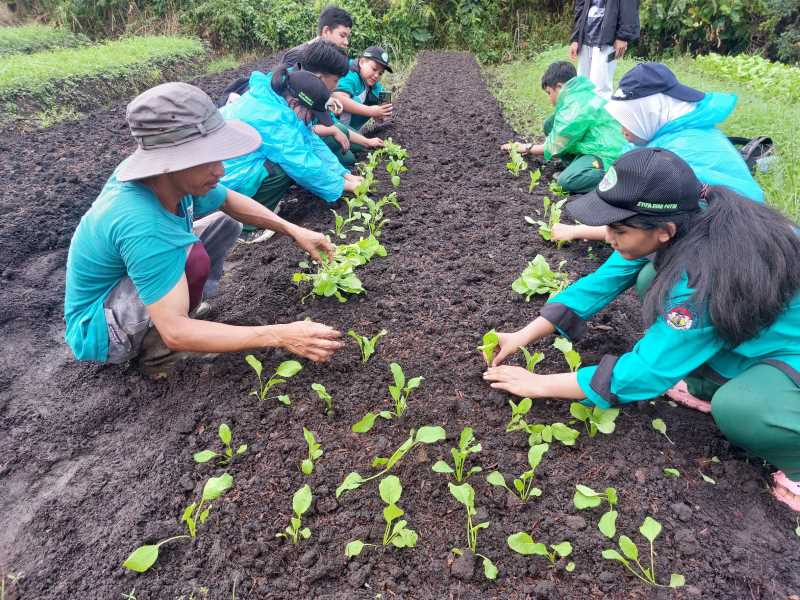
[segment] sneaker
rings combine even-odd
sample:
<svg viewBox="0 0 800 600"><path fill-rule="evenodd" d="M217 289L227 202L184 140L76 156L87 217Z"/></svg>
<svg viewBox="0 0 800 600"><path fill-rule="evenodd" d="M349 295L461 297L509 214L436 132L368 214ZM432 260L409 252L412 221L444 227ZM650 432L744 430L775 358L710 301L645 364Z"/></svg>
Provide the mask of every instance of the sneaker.
<svg viewBox="0 0 800 600"><path fill-rule="evenodd" d="M773 495L781 502L785 504L795 511L800 512L800 482L796 482L789 479L783 471L778 471L772 474L774 484L772 490Z"/></svg>
<svg viewBox="0 0 800 600"><path fill-rule="evenodd" d="M209 302L203 301L190 313L190 317L194 319L205 320L210 316L212 312L212 308Z"/></svg>
<svg viewBox="0 0 800 600"><path fill-rule="evenodd" d="M246 244L260 243L269 240L276 233L271 230L265 230L257 229L250 231L242 231L238 239L239 242Z"/></svg>
<svg viewBox="0 0 800 600"><path fill-rule="evenodd" d="M192 353L171 351L166 345L155 327L151 327L145 335L143 339L137 363L140 373L153 380L158 380L168 378L179 363L186 361Z"/></svg>
<svg viewBox="0 0 800 600"><path fill-rule="evenodd" d="M680 405L705 413L711 413L711 403L707 401L698 398L689 393L686 382L682 380L664 394Z"/></svg>

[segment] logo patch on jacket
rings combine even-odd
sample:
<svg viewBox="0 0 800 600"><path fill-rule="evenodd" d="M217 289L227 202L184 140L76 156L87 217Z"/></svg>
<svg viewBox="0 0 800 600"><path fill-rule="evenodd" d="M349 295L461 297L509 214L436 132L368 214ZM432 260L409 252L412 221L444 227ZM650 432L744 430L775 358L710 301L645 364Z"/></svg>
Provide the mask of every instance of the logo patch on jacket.
<svg viewBox="0 0 800 600"><path fill-rule="evenodd" d="M677 330L687 330L691 328L694 322L694 316L692 312L689 308L682 306L681 306L670 309L666 316L666 321L669 326Z"/></svg>

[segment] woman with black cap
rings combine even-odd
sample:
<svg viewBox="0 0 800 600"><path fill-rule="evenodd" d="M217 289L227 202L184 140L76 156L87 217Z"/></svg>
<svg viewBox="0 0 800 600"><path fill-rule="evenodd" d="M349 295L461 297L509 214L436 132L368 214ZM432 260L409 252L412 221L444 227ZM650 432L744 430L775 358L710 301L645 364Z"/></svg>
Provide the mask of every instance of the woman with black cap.
<svg viewBox="0 0 800 600"><path fill-rule="evenodd" d="M556 397L577 400L604 407L655 398L683 379L691 393L710 400L710 411L722 432L731 442L777 467L773 490L775 497L800 512L800 243L795 224L766 205L755 203L724 187L703 187L684 160L664 149L639 149L623 155L608 172L596 191L576 199L565 208L573 218L588 225L605 226L606 240L616 252L598 269L547 301L536 320L517 332L499 334L501 351L483 377L495 388L526 397ZM536 375L520 367L499 366L512 352L556 331L576 341L586 330L585 322L632 285L654 252L656 273L644 298L645 335L631 351L619 357L606 355L599 365L579 368L575 373Z"/></svg>

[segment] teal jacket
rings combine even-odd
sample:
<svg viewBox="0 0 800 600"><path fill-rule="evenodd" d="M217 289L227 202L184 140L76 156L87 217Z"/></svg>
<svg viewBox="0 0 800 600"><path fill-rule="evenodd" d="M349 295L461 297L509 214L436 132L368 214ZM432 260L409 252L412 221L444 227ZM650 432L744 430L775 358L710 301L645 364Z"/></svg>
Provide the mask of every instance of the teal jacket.
<svg viewBox="0 0 800 600"><path fill-rule="evenodd" d="M614 404L646 400L659 396L695 370L706 365L724 378L731 379L756 364L768 363L782 370L800 387L800 294L796 295L782 315L771 325L752 338L732 349L718 336L706 310L691 303L692 289L685 277L674 289L663 314L654 321L631 351L619 357L606 355L598 365L580 368L578 372L578 383L589 401L604 408ZM585 322L634 284L640 271L648 262L647 258L628 260L615 252L597 271L582 278L549 300L540 314L553 324L561 334L573 339L579 338L586 329Z"/></svg>

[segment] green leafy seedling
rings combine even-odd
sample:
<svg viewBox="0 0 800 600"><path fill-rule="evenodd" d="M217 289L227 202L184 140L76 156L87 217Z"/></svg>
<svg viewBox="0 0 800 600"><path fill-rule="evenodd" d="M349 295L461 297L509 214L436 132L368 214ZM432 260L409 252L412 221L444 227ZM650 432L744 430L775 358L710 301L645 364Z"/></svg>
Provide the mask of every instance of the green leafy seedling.
<svg viewBox="0 0 800 600"><path fill-rule="evenodd" d="M539 168L529 171L530 180L529 185L529 193L533 193L534 190L537 186L541 177L541 172Z"/></svg>
<svg viewBox="0 0 800 600"><path fill-rule="evenodd" d="M324 453L321 446L317 441L313 433L305 427L303 427L304 438L307 444L308 450L307 458L302 461L300 467L301 471L304 475L309 476L313 473L315 461L317 461Z"/></svg>
<svg viewBox="0 0 800 600"><path fill-rule="evenodd" d="M553 346L557 349L562 352L571 372L576 372L581 365L581 356L573 347L572 343L566 338L562 337L559 337L554 340Z"/></svg>
<svg viewBox="0 0 800 600"><path fill-rule="evenodd" d="M315 392L323 403L325 408L325 414L330 417L333 415L333 399L324 386L318 383L312 383L311 386L312 390Z"/></svg>
<svg viewBox="0 0 800 600"><path fill-rule="evenodd" d="M563 290L568 285L568 275L560 271L566 261L560 263L557 271L552 271L545 258L538 254L528 264L519 277L512 284L512 290L524 296L527 303L532 296L545 294L554 295Z"/></svg>
<svg viewBox="0 0 800 600"><path fill-rule="evenodd" d="M524 356L526 365L526 369L531 372L534 372L535 368L544 358L544 353L538 352L530 353L525 346L520 348Z"/></svg>
<svg viewBox="0 0 800 600"><path fill-rule="evenodd" d="M507 537L507 545L514 551L524 556L535 555L547 558L551 567L555 567L558 560L570 556L573 549L570 542L564 541L558 544L550 544L552 550L548 550L545 544L541 543L535 542L532 536L526 532L518 532ZM570 572L574 570L575 566L574 562L569 562L565 567L566 571Z"/></svg>
<svg viewBox="0 0 800 600"><path fill-rule="evenodd" d="M544 455L549 450L549 445L545 443L532 446L529 450L528 455L528 461L530 469L522 473L519 477L513 480L514 491L507 485L504 476L498 471L494 471L489 474L486 479L489 484L498 487L504 488L510 492L516 494L524 503L531 497L537 497L541 496L541 490L533 485L536 469L539 465Z"/></svg>
<svg viewBox="0 0 800 600"><path fill-rule="evenodd" d="M226 465L230 463L235 455L238 456L247 451L248 446L245 444L240 445L235 452L231 444L232 440L232 432L230 428L226 423L221 423L218 430L218 435L224 447L223 453L219 453L209 449L204 450L193 454L194 461L198 463L205 463L216 457L220 458L219 465Z"/></svg>
<svg viewBox="0 0 800 600"><path fill-rule="evenodd" d="M458 501L465 506L467 515L467 522L466 527L468 546L475 556L480 557L483 562L484 574L486 578L492 580L496 579L499 570L489 558L481 554L477 553L477 540L478 532L482 529L488 528L490 524L488 521L475 524L472 519L477 513L474 502L475 498L474 488L468 483L463 483L457 486L451 482L448 484L451 493L454 497ZM452 552L457 555L461 555L461 550L455 547Z"/></svg>
<svg viewBox="0 0 800 600"><path fill-rule="evenodd" d="M298 373L302 370L302 366L298 361L292 360L281 362L275 372L270 378L264 381L262 376L263 372L263 365L254 355L250 354L245 356L245 360L250 367L256 372L259 383L258 389L251 391L251 395L255 395L262 401L268 398L268 394L271 388L279 384L284 382ZM285 405L290 405L289 397L284 395L276 398Z"/></svg>
<svg viewBox="0 0 800 600"><path fill-rule="evenodd" d="M566 202L566 198L554 203L549 197L544 197L543 204L543 220L535 220L529 216L525 216L525 221L534 226L538 226L538 233L543 240L547 241L553 241L553 227L561 222L562 208ZM566 242L565 240L559 240L555 242L558 248L562 247Z"/></svg>
<svg viewBox="0 0 800 600"><path fill-rule="evenodd" d="M292 502L293 516L291 517L289 525L285 528L284 532L277 533L275 537L281 537L289 540L296 545L301 539L308 539L311 535L311 530L307 527L301 527L302 523L302 515L310 508L313 498L312 492L309 485L305 484L294 493Z"/></svg>
<svg viewBox="0 0 800 600"><path fill-rule="evenodd" d="M298 266L305 271L295 272L292 277L294 284L311 283L311 291L301 299L301 304L309 297L313 295L324 297L335 297L338 301L343 303L347 301L345 294L360 294L365 292L362 282L354 272L354 268L364 262L354 262L352 255L354 249L360 243L336 246L333 261L325 254L320 255L320 261L316 272L312 272L312 266L306 261L300 262ZM362 260L360 253L356 252L358 261ZM385 249L379 245L385 256Z"/></svg>
<svg viewBox="0 0 800 600"><path fill-rule="evenodd" d="M616 521L619 513L614 509L618 502L618 496L615 488L607 487L604 492L598 492L584 485L577 484L573 502L577 509L581 510L598 507L603 501L607 502L609 509L601 517L598 523L598 528L607 538L612 539L616 534Z"/></svg>
<svg viewBox="0 0 800 600"><path fill-rule="evenodd" d="M387 388L394 403L394 410L385 410L378 412L370 412L365 414L364 417L351 427L352 431L359 433L364 433L369 431L373 427L375 422L378 417L389 420L390 419L402 417L406 412L408 405L408 398L411 392L419 387L424 379L421 375L407 380L401 366L397 363L392 363L389 365L395 383Z"/></svg>
<svg viewBox="0 0 800 600"><path fill-rule="evenodd" d="M665 423L663 419L657 418L652 420L651 424L652 428L663 435L670 443L674 445L674 443L667 434L667 428Z"/></svg>
<svg viewBox="0 0 800 600"><path fill-rule="evenodd" d="M520 400L517 405L513 400L509 400L509 405L511 406L512 414L511 418L506 427L505 431L510 432L522 430L528 431L528 424L524 418L528 413L532 406L532 400L526 397Z"/></svg>
<svg viewBox="0 0 800 600"><path fill-rule="evenodd" d="M386 169L390 176L391 183L394 187L398 187L400 184L400 175L408 170L403 159L399 158L391 158L386 165Z"/></svg>
<svg viewBox="0 0 800 600"><path fill-rule="evenodd" d="M482 340L483 343L476 349L482 353L487 364L491 366L494 358L496 348L499 346L499 337L495 329L491 329L483 335Z"/></svg>
<svg viewBox="0 0 800 600"><path fill-rule="evenodd" d="M550 182L548 187L551 193L552 193L558 197L563 198L567 198L569 195L567 191L555 180Z"/></svg>
<svg viewBox="0 0 800 600"><path fill-rule="evenodd" d="M579 430L574 429L563 423L559 422L548 424L543 424L539 423L529 424L527 428L529 435L528 444L532 445L544 443L551 443L554 439L566 446L574 446L580 434Z"/></svg>
<svg viewBox="0 0 800 600"><path fill-rule="evenodd" d="M615 421L621 409L615 408L604 409L598 406L588 407L579 402L573 402L570 406L570 412L572 416L583 423L590 438L595 436L598 431L606 435L613 433L615 429Z"/></svg>
<svg viewBox="0 0 800 600"><path fill-rule="evenodd" d="M383 546L392 545L399 548L415 547L418 539L417 533L409 528L406 520L398 520L405 512L397 505L402 493L402 486L399 479L395 475L390 475L380 481L379 488L380 497L387 506L383 508L383 516L386 524L382 541ZM345 550L345 556L350 557L358 556L362 551L364 547L375 546L377 544L370 544L357 539L348 543Z"/></svg>
<svg viewBox="0 0 800 600"><path fill-rule="evenodd" d="M353 338L357 343L360 349L362 357L362 364L365 364L374 353L377 344L380 338L384 336L388 333L386 329L383 329L371 338L358 334L352 329L347 332L347 335Z"/></svg>
<svg viewBox="0 0 800 600"><path fill-rule="evenodd" d="M446 438L446 431L441 426L424 426L416 430L412 429L408 437L395 451L390 457L376 457L372 463L373 467L384 467L380 472L368 477L364 477L357 472L350 472L336 490L335 494L338 499L344 492L357 489L365 483L388 473L407 453L420 444L433 444Z"/></svg>
<svg viewBox="0 0 800 600"><path fill-rule="evenodd" d="M522 157L520 153L517 149L516 145L513 141L509 141L509 160L506 164L507 169L509 170L514 177L518 177L521 171L527 168L528 164Z"/></svg>
<svg viewBox="0 0 800 600"><path fill-rule="evenodd" d="M657 582L654 559L654 541L661 532L662 528L661 524L648 515L639 529L640 533L648 540L650 547L650 567L644 567L640 561L638 547L628 536L620 535L618 541L618 545L623 554L615 549L606 549L601 552L604 559L620 562L624 567L643 582L658 587L678 588L685 584L685 577L679 574L671 573L669 584L661 584Z"/></svg>
<svg viewBox="0 0 800 600"><path fill-rule="evenodd" d="M437 461L432 467L433 472L453 475L455 480L460 483L468 478L473 474L480 472L482 470L480 466L473 466L468 471L464 471L465 462L470 455L481 451L481 443L475 443L474 433L472 427L465 427L460 434L458 446L451 448L451 455L453 459L453 466L442 460Z"/></svg>
<svg viewBox="0 0 800 600"><path fill-rule="evenodd" d="M668 467L663 469L663 473L667 476L671 477L678 478L681 476L679 469L673 468Z"/></svg>

